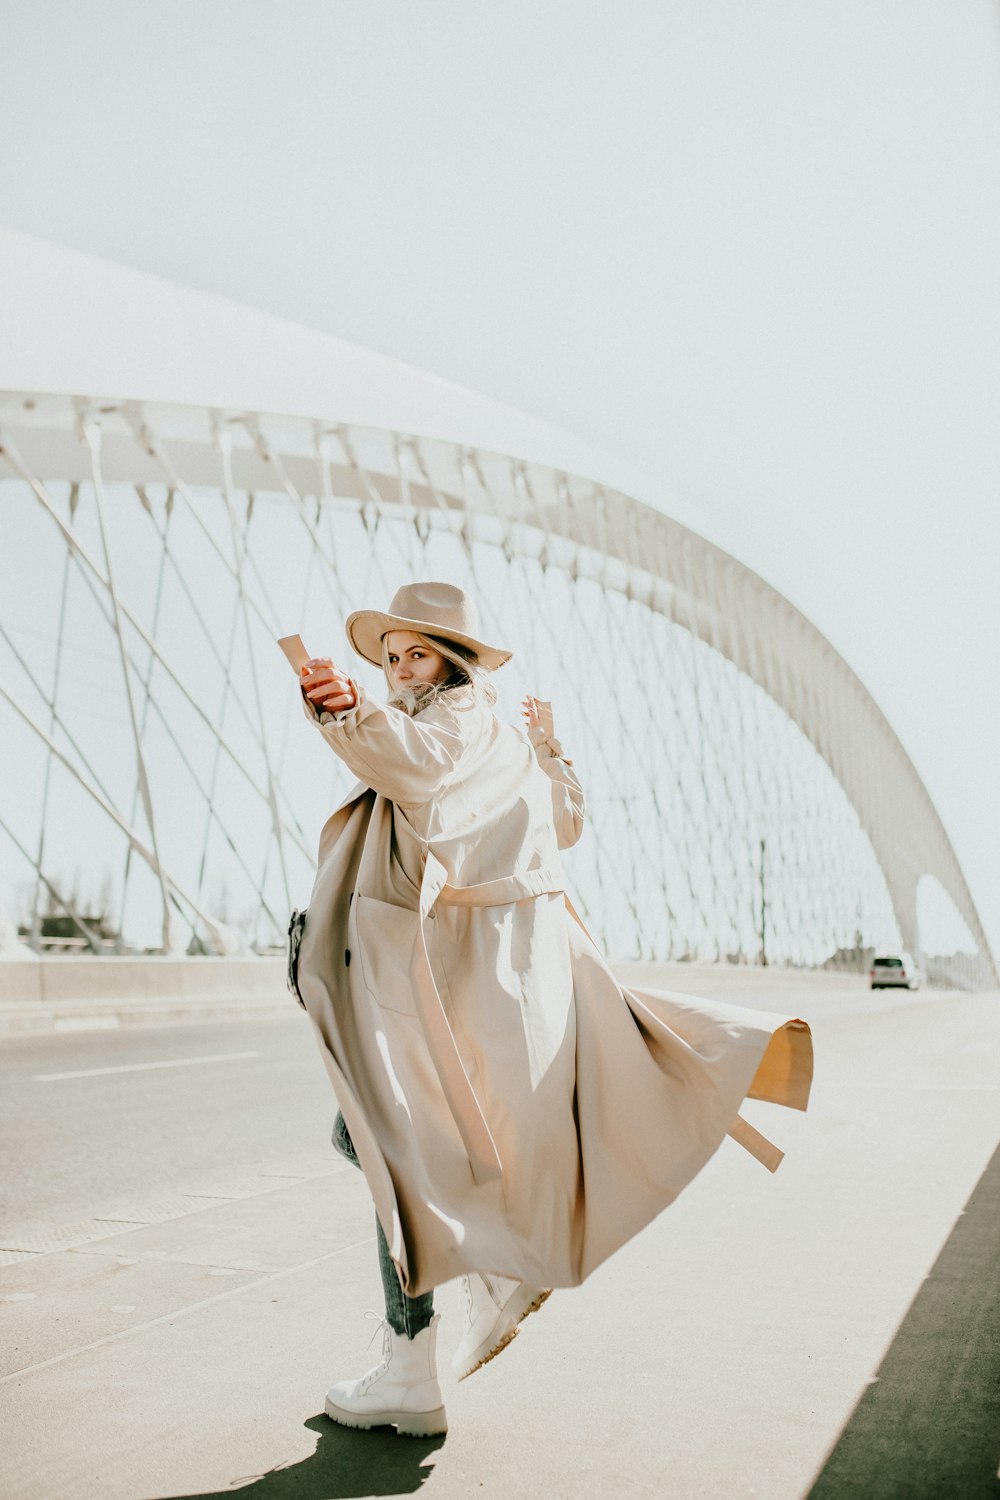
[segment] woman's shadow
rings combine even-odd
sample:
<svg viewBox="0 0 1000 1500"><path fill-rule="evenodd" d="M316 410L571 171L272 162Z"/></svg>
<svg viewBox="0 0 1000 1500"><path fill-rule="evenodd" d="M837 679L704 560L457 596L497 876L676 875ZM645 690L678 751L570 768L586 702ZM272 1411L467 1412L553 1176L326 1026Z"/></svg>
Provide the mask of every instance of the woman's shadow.
<svg viewBox="0 0 1000 1500"><path fill-rule="evenodd" d="M227 1490L167 1497L162 1500L231 1500L234 1495L243 1500L355 1500L359 1497L407 1494L418 1491L434 1470L427 1460L445 1442L445 1435L424 1438L402 1437L387 1429L359 1430L335 1425L322 1413L305 1421L304 1426L318 1435L316 1449L307 1459L254 1476L246 1476L246 1484L236 1478Z"/></svg>

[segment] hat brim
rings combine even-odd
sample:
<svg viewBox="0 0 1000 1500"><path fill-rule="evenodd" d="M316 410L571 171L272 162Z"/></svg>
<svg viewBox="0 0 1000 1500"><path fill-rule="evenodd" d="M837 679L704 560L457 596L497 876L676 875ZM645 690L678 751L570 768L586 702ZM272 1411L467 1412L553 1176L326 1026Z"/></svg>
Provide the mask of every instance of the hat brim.
<svg viewBox="0 0 1000 1500"><path fill-rule="evenodd" d="M390 630L405 630L459 643L475 652L479 665L489 670L495 670L511 659L512 651L490 646L472 636L426 621L416 620L375 611L363 610L352 613L345 623L348 638L354 650L364 659L377 666L382 666L382 638Z"/></svg>

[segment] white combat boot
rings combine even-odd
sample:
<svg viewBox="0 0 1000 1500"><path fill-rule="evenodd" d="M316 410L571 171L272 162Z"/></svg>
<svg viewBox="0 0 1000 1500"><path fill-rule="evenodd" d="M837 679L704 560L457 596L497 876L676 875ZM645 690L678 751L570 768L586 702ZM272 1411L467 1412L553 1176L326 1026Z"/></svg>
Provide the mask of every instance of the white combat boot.
<svg viewBox="0 0 1000 1500"><path fill-rule="evenodd" d="M464 1379L501 1352L516 1336L519 1323L530 1313L541 1307L552 1291L498 1276L474 1274L461 1277L464 1307L464 1331L462 1340L452 1360L452 1368L458 1380Z"/></svg>
<svg viewBox="0 0 1000 1500"><path fill-rule="evenodd" d="M383 1354L381 1362L359 1379L334 1384L327 1393L325 1407L327 1416L344 1426L367 1429L377 1426L394 1425L400 1435L426 1436L447 1432L447 1420L436 1372L436 1340L440 1316L435 1314L429 1326L410 1339L396 1333L387 1322L383 1323Z"/></svg>

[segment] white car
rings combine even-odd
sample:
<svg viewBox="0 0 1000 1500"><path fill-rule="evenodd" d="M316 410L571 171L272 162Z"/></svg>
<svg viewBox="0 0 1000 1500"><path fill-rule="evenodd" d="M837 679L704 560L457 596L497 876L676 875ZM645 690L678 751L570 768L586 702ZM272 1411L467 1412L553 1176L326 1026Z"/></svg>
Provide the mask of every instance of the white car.
<svg viewBox="0 0 1000 1500"><path fill-rule="evenodd" d="M919 988L921 977L920 971L911 955L906 952L896 955L873 958L870 973L871 989L902 987L912 990Z"/></svg>

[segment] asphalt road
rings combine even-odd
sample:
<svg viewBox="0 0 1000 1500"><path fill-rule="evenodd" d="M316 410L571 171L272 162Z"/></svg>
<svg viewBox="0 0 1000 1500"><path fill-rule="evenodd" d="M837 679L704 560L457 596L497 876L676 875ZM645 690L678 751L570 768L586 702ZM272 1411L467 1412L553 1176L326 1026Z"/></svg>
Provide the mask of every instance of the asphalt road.
<svg viewBox="0 0 1000 1500"><path fill-rule="evenodd" d="M451 1431L430 1443L338 1428L321 1414L326 1385L369 1368L380 1292L370 1198L361 1175L339 1162L327 1141L334 1103L305 1018L7 1040L0 1048L6 1218L31 1245L0 1244L0 1484L5 1500L221 1500L235 1491L266 1500L411 1495L429 1483L437 1500L543 1495L548 1499L713 1500L977 1500L998 1495L996 1243L1000 1224L1000 1094L996 1088L1000 995L870 995L862 986L771 975L744 987L749 1004L808 1017L816 1036L817 1084L806 1116L748 1101L745 1114L789 1153L773 1178L729 1141L677 1201L574 1291L557 1291L503 1356L458 1385L448 1368L461 1328L457 1287L440 1287L441 1360ZM731 993L736 975L691 973L689 985Z"/></svg>
<svg viewBox="0 0 1000 1500"><path fill-rule="evenodd" d="M179 1194L214 1196L249 1172L294 1176L334 1151L328 1142L336 1105L307 1020L295 1010L285 1020L241 1021L7 1039L0 1048L0 1247L22 1247L87 1219L143 1217L150 1201L165 1201Z"/></svg>

